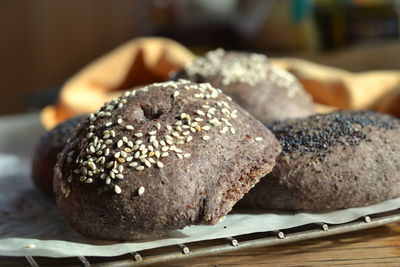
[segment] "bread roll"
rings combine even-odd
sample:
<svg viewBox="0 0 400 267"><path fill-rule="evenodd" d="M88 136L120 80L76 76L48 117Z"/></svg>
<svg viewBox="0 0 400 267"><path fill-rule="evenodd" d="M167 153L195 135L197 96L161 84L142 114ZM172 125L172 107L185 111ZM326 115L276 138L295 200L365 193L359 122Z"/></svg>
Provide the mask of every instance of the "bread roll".
<svg viewBox="0 0 400 267"><path fill-rule="evenodd" d="M217 223L229 212L234 204L262 177L272 170L276 157L280 151L279 143L270 131L221 92L208 84L197 84L182 80L177 82L169 82L150 85L138 90L127 92L122 96L105 104L100 110L93 114L80 126L75 135L64 149L57 163L54 187L57 203L61 211L73 227L86 236L98 239L115 240L131 240L164 235L170 230L180 229L186 226L199 224L210 225Z"/></svg>

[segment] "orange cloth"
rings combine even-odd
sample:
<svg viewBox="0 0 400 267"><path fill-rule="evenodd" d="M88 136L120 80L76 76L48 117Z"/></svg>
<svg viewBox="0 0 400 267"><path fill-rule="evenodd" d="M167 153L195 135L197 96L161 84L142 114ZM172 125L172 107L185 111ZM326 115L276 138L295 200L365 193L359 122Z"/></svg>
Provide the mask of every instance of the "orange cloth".
<svg viewBox="0 0 400 267"><path fill-rule="evenodd" d="M313 97L314 101L318 103L343 109L353 109L357 110L364 109L373 109L378 100L391 92L400 81L400 71L374 71L355 73L336 68L326 66L299 59L291 58L281 58L279 59L272 59L273 63L278 65L292 73L299 79L303 86Z"/></svg>
<svg viewBox="0 0 400 267"><path fill-rule="evenodd" d="M134 39L118 47L91 63L67 81L61 91L60 97L56 105L46 107L42 113L42 123L48 130L65 120L76 115L93 112L103 105L103 103L119 95L122 91L143 85L168 79L170 72L180 69L194 59L194 54L177 42L164 38L140 38ZM272 58L270 62L293 73L312 96L318 113L326 113L338 109L374 109L378 111L400 116L400 92L399 88L400 84L400 71L374 71L358 73L354 73L340 69L326 66L295 58Z"/></svg>
<svg viewBox="0 0 400 267"><path fill-rule="evenodd" d="M101 107L103 103L119 95L121 91L155 82L159 82L168 79L169 73L179 69L192 60L194 56L189 50L176 42L165 38L138 38L130 41L118 47L94 61L68 80L61 90L60 96L56 105L46 107L42 113L42 123L49 130L66 119L79 114L89 113L94 111Z"/></svg>

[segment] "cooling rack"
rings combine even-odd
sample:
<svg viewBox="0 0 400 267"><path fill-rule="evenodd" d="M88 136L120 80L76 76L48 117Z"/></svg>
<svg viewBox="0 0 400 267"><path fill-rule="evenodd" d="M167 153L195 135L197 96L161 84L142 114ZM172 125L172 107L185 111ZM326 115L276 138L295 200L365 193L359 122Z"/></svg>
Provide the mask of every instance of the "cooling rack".
<svg viewBox="0 0 400 267"><path fill-rule="evenodd" d="M318 238L371 228L395 222L400 222L400 209L388 212L371 214L346 223L333 225L322 222L318 222L293 228L236 236L230 236L220 239L206 241L202 241L142 251L134 251L130 253L116 257L85 257L81 256L73 258L50 258L26 256L25 260L33 267L53 265L56 266L67 266L104 267L102 266L114 267L147 266L152 264L176 261L183 259L213 255L229 252L247 249L270 246L275 246L303 240ZM23 262L21 257L18 262ZM10 258L6 258L11 262Z"/></svg>

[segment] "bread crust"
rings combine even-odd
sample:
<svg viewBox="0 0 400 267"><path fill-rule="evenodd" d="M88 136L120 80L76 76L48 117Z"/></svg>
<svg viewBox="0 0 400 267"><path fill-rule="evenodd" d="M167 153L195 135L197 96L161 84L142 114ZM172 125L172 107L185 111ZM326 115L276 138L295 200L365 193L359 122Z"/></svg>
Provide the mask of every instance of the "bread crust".
<svg viewBox="0 0 400 267"><path fill-rule="evenodd" d="M237 204L241 207L267 209L317 211L349 208L369 205L400 196L400 162L398 155L400 148L399 121L394 117L373 112L365 111L341 111L323 115L317 115L305 119L289 120L272 124L270 128L280 141L283 149L272 172L268 175Z"/></svg>
<svg viewBox="0 0 400 267"><path fill-rule="evenodd" d="M109 103L83 123L64 150L57 163L54 187L58 206L71 225L84 235L97 239L116 240L132 240L164 235L170 230L180 229L186 226L198 224L207 225L215 224L225 216L236 202L262 177L272 170L276 157L280 152L279 142L268 129L218 90L207 84L197 84L186 81L155 84L130 92ZM93 158L94 166L89 161L89 157ZM147 155L142 158L135 157L138 152L140 156ZM216 117L220 123L215 122Z"/></svg>
<svg viewBox="0 0 400 267"><path fill-rule="evenodd" d="M260 54L240 52L226 52L222 49L218 49L207 53L204 57L200 57L196 59L183 70L175 75L174 79L183 78L198 82L209 82L214 86L222 89L224 93L230 96L240 105L263 123L269 123L273 121L291 118L304 117L314 114L314 108L311 96L304 90L302 86L292 74L271 64L266 56Z"/></svg>

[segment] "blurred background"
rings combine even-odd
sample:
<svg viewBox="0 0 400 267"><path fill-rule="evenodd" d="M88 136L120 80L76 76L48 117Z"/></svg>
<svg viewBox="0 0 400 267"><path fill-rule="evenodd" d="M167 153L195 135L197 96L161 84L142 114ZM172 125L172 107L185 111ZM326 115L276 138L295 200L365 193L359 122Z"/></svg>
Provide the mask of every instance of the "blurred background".
<svg viewBox="0 0 400 267"><path fill-rule="evenodd" d="M400 0L285 0L275 1L253 0L159 0L145 1L123 0L38 0L34 1L20 0L0 0L0 114L9 114L37 110L55 101L60 88L68 78L94 59L126 41L139 36L164 36L180 42L197 54L219 47L241 50L260 52L272 57L288 56L302 58L352 71L379 70L379 69L400 70Z"/></svg>

